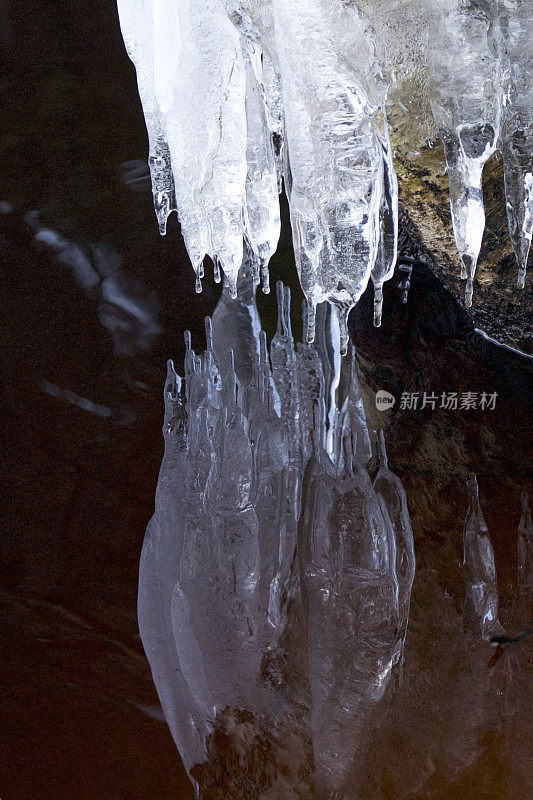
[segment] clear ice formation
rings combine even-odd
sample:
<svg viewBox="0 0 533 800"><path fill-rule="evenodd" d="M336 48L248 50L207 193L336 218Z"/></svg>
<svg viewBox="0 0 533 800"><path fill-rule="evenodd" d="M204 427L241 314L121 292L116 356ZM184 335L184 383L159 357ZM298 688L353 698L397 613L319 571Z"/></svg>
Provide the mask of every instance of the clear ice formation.
<svg viewBox="0 0 533 800"><path fill-rule="evenodd" d="M177 209L184 239L196 276L196 289L201 292L205 255L212 259L216 282L222 273L231 293L235 297L244 244L251 253L254 280L268 292L268 263L276 249L280 231L279 193L283 183L289 202L296 264L307 303L307 341L312 343L317 303L329 300L338 311L342 352L347 348L346 317L372 278L375 294L375 325L381 325L383 283L393 275L396 258L398 215L398 191L385 110L389 85L402 77L402 64L414 61L403 3L389 2L384 12L367 0L141 0L117 0L125 47L136 67L139 90L148 131L154 203L161 233L165 234L168 215ZM509 231L519 265L518 285L523 287L533 228L533 1L527 0L418 0L411 12L419 15L428 41L416 43L420 70L429 69L433 115L444 144L449 179L452 223L466 286L466 304L471 306L475 271L485 223L482 189L483 166L497 148L503 154Z"/></svg>
<svg viewBox="0 0 533 800"><path fill-rule="evenodd" d="M312 741L316 786L335 793L348 778L350 767L364 741L366 726L402 658L414 569L413 540L404 490L398 478L388 469L383 437L379 470L373 487L365 466L371 457L370 438L356 372L354 352L342 360L339 318L322 303L317 312L315 343L294 343L290 322L290 293L278 283L278 327L268 350L255 305L255 254L251 251L246 269L240 273L237 299L227 287L211 319L206 319L207 350L198 357L186 335L185 377L180 379L170 361L165 388L164 454L156 497L156 510L148 528L142 554L139 593L140 629L164 713L188 771L207 760L206 740L228 711L251 710L281 748L295 725L298 734ZM301 700L289 689L282 695L272 671L293 648L297 664L305 666L310 693L309 710L302 720Z"/></svg>
<svg viewBox="0 0 533 800"><path fill-rule="evenodd" d="M450 202L454 234L462 265L461 277L466 278L465 305L472 305L473 280L482 240L485 220L481 180L484 165L497 148L503 154L507 212L510 236L519 266L518 286L523 289L533 229L533 50L531 40L533 25L533 3L529 0L442 0L435 7L430 36L440 46L431 48L432 94L433 113L443 141L450 185Z"/></svg>
<svg viewBox="0 0 533 800"><path fill-rule="evenodd" d="M482 190L482 173L485 163L495 151L499 137L502 105L501 90L501 60L499 56L498 0L442 0L435 6L434 25L429 37L439 43L431 51L433 113L443 142L450 187L450 203L454 234L461 262L461 277L467 279L465 300L467 307L472 305L473 281L485 224L485 217Z"/></svg>
<svg viewBox="0 0 533 800"><path fill-rule="evenodd" d="M473 474L469 477L468 484L470 502L464 527L463 538L463 574L465 585L465 598L464 615L466 627L475 635L480 635L487 640L504 632L499 620L499 597L494 554L487 526L479 502L477 477Z"/></svg>

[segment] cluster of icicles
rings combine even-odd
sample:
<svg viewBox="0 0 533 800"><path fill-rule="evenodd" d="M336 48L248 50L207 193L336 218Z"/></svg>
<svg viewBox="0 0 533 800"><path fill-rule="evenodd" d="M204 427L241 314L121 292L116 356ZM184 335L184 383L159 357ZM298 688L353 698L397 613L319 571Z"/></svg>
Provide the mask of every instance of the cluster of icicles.
<svg viewBox="0 0 533 800"><path fill-rule="evenodd" d="M387 43L381 42L378 26L372 24L373 2L363 0L118 0L121 26L127 50L135 65L150 143L150 164L155 205L161 233L165 232L168 215L177 208L185 243L201 289L206 254L213 260L215 282L223 278L234 296L246 241L254 254L254 280L268 293L268 263L277 247L280 230L279 193L283 184L289 202L296 263L307 304L307 341L312 343L316 305L328 300L338 311L343 352L347 344L346 318L372 278L375 292L375 324L380 326L383 283L393 276L397 251L398 193L386 115L387 91L398 70L387 62ZM485 224L481 180L484 163L498 147L503 153L509 228L519 267L519 286L523 286L533 226L533 135L532 0L414 0L410 13L423 16L426 44L417 43L431 77L431 107L444 144L449 177L453 228L466 282L466 303L471 304L474 274ZM406 4L402 0L386 1L405 50L411 47L409 26L401 23Z"/></svg>
<svg viewBox="0 0 533 800"><path fill-rule="evenodd" d="M289 734L312 738L317 779L333 792L343 783L368 714L383 696L403 652L415 566L413 536L402 482L388 468L383 436L380 441L380 468L373 484L365 466L373 455L356 373L354 352L341 359L338 318L323 305L318 309L315 343L295 343L291 331L289 289L277 284L279 323L269 349L257 312L249 267L240 277L238 300L225 291L206 328L207 350L197 356L186 333L185 378L181 380L170 361L165 391L165 452L158 484L155 514L148 529L142 554L139 589L139 625L165 715L187 768L206 760L205 741L224 709L252 711L277 742ZM290 647L310 680L311 708L302 722L300 689L286 690L282 706L274 665Z"/></svg>
<svg viewBox="0 0 533 800"><path fill-rule="evenodd" d="M139 586L139 626L165 716L188 771L209 759L206 743L214 728L224 725L225 715L242 709L252 714L282 754L292 737L313 743L314 784L331 797L347 783L354 759L364 746L372 719L394 675L400 676L408 624L411 590L415 573L415 551L405 492L399 479L388 467L383 431L377 437L379 469L372 483L367 468L373 455L353 352L341 359L338 317L324 305L318 308L315 343L295 342L291 332L289 290L278 283L278 327L269 349L258 316L249 266L240 276L238 300L224 292L211 319L206 319L207 349L199 356L192 350L190 335L186 334L185 377L180 379L170 361L165 388L165 451L157 488L155 513L149 525L142 553ZM464 530L465 624L477 640L502 637L494 555L473 476L470 480L470 504ZM533 530L526 496L519 531L518 605L521 619L531 611Z"/></svg>

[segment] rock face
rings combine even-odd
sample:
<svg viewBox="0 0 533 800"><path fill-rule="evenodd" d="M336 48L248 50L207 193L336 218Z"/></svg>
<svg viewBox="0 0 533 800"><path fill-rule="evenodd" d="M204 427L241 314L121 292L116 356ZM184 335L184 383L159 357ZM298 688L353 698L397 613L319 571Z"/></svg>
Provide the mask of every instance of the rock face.
<svg viewBox="0 0 533 800"><path fill-rule="evenodd" d="M420 137L413 153L405 147L407 115L403 118L399 114L392 119L392 135L399 190L401 229L409 230L418 252L451 295L463 305L464 284L460 277L460 263L455 245L449 210L449 191L442 144L436 137ZM486 165L483 176L486 221L481 250L477 266L472 308L464 309L473 325L500 341L528 353L533 353L533 334L530 311L533 298L531 283L527 278L524 289L519 289L516 284L517 267L509 236L505 206L503 164L500 154L495 154Z"/></svg>

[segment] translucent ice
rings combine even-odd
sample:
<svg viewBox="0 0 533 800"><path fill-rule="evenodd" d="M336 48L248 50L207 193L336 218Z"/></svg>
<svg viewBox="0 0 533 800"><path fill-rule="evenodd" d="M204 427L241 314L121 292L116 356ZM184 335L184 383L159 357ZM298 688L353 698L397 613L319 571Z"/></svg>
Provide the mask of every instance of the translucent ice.
<svg viewBox="0 0 533 800"><path fill-rule="evenodd" d="M468 481L470 501L463 533L463 573L466 591L465 604L465 623L472 633L487 639L504 632L498 618L499 597L494 555L487 526L480 507L476 475L471 475Z"/></svg>
<svg viewBox="0 0 533 800"><path fill-rule="evenodd" d="M395 574L395 538L386 509L374 491L367 472L352 461L339 472L335 470L325 451L319 446L306 469L300 524L299 558L308 630L308 668L312 699L311 722L317 784L332 794L343 785L355 755L362 744L369 713L385 692L391 676L398 624L397 585Z"/></svg>
<svg viewBox="0 0 533 800"><path fill-rule="evenodd" d="M371 275L374 286L374 323L376 327L381 326L383 297L383 283L393 277L396 262L398 231L398 188L396 175L393 164L391 145L387 137L383 143L384 150L383 157L383 185L379 221L380 222L378 251Z"/></svg>
<svg viewBox="0 0 533 800"><path fill-rule="evenodd" d="M483 167L497 148L503 153L509 230L519 265L519 285L523 286L533 229L533 69L530 42L533 8L529 0L418 0L414 2L355 0L187 0L118 0L120 20L127 51L134 62L149 136L153 196L161 234L171 211L177 208L183 236L196 274L196 289L201 292L205 254L215 262L215 281L222 271L234 297L243 258L243 241L253 255L254 281L262 274L264 291L268 291L268 264L279 239L279 192L283 186L289 202L296 263L307 304L307 340L312 343L316 306L327 299L338 311L342 353L347 347L346 317L372 278L375 294L374 321L381 324L384 282L392 276L396 258L398 192L386 114L388 87L394 83L397 105L402 92L424 89L424 96L412 97L414 106L425 104L427 94L443 141L449 179L452 223L466 285L466 305L472 303L473 283L485 222L482 186Z"/></svg>
<svg viewBox="0 0 533 800"><path fill-rule="evenodd" d="M269 350L255 306L254 253L240 274L237 299L226 286L212 319L206 318L207 351L197 356L186 334L185 380L179 378L170 362L165 391L165 454L159 479L155 513L148 529L142 556L139 593L140 629L166 718L188 769L206 762L209 736L238 713L254 714L272 747L285 748L287 737L312 742L316 784L326 791L340 791L365 740L365 732L388 685L405 636L410 595L410 570L414 565L406 506L400 483L383 466L378 477L380 492L374 489L363 463L370 458L369 436L353 352L344 361L340 355L340 331L336 314L324 304L318 307L316 343L295 345L290 322L290 293L278 283L279 322ZM301 678L302 669L311 694L302 700ZM297 666L293 676L282 677L291 658Z"/></svg>
<svg viewBox="0 0 533 800"><path fill-rule="evenodd" d="M399 662L402 658L408 621L411 591L415 573L415 559L413 535L409 516L405 491L399 478L389 469L383 430L379 430L378 447L380 467L374 483L374 490L383 498L393 526L395 539L396 573L398 596L398 616L399 620L398 641L395 657Z"/></svg>
<svg viewBox="0 0 533 800"><path fill-rule="evenodd" d="M179 63L180 41L179 16L170 12L171 3L164 0L148 0L136 6L127 0L118 0L118 7L123 37L128 54L136 66L139 92L143 108L149 140L149 160L155 209L161 234L165 234L168 215L176 208L176 195L169 148L166 138L166 120L159 101L166 107L171 89L172 74L177 71ZM161 54L156 60L152 55L156 52Z"/></svg>
<svg viewBox="0 0 533 800"><path fill-rule="evenodd" d="M450 186L450 202L454 234L462 265L461 277L467 280L465 299L467 307L472 304L473 281L485 224L485 217L482 190L482 173L484 165L496 148L500 129L501 111L501 69L498 6L497 0L444 0L436 5L430 36L435 45L430 49L433 81L432 94L432 109L443 141Z"/></svg>
<svg viewBox="0 0 533 800"><path fill-rule="evenodd" d="M387 151L387 133L383 110L385 91L379 80L379 68L368 28L355 6L321 0L298 0L292 3L273 0L277 50L281 68L288 154L291 181L288 189L295 254L302 287L308 303L308 340L312 342L315 307L319 303L329 299L338 309L342 352L347 348L346 317L366 287L377 255L384 166L383 147Z"/></svg>
<svg viewBox="0 0 533 800"><path fill-rule="evenodd" d="M253 253L254 277L255 283L259 282L261 272L263 275L263 286L268 290L268 264L277 247L280 231L280 218L278 194L278 179L273 142L267 118L261 52L256 44L242 39L246 74L247 161L247 171L245 195L244 228Z"/></svg>
<svg viewBox="0 0 533 800"><path fill-rule="evenodd" d="M347 345L346 315L366 287L380 247L380 220L385 230L379 263L373 275L379 300L382 283L393 273L397 219L395 179L384 109L386 90L370 27L356 6L337 0L298 0L294 3L224 0L192 1L153 0L137 6L129 0L119 0L121 25L128 52L135 63L150 141L150 160L155 203L162 234L171 209L178 208L183 236L197 276L197 289L201 290L204 256L208 253L225 274L235 295L244 237L255 255L254 270L262 270L268 291L267 266L279 238L279 192L282 172L290 202L297 263L309 308L309 337L312 341L315 306L328 299L338 307L343 352Z"/></svg>
<svg viewBox="0 0 533 800"><path fill-rule="evenodd" d="M159 477L156 499L156 511L147 529L140 563L138 609L139 627L165 717L187 769L205 758L205 739L208 731L205 718L192 694L184 674L175 643L172 616L170 612L174 588L179 580L181 555L183 546L185 515L188 501L187 486L188 427L186 405L182 382L175 372L172 362L169 362L165 391L165 416L164 425L165 451Z"/></svg>

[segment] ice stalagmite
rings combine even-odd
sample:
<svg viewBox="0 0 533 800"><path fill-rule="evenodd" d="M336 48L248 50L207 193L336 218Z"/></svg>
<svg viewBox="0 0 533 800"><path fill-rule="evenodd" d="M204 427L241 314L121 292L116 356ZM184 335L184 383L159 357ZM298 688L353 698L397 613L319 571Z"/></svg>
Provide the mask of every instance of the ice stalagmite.
<svg viewBox="0 0 533 800"><path fill-rule="evenodd" d="M464 527L463 538L463 574L466 590L464 614L466 626L475 635L481 635L485 640L504 632L498 618L499 597L494 554L487 526L479 503L477 478L473 473L468 480L470 502Z"/></svg>
<svg viewBox="0 0 533 800"><path fill-rule="evenodd" d="M191 431L189 457L188 490L190 498L186 519L179 581L175 586L172 602L172 615L177 649L190 690L206 715L212 716L225 707L245 707L250 700L251 683L258 673L261 655L258 627L259 603L258 588L259 566L258 522L251 500L252 453L246 430L247 424L240 405L241 397L237 379L231 365L226 376L228 403L221 403L222 390L216 372L210 370L213 353L207 350L189 376L193 390L191 395L200 400L198 410L191 406Z"/></svg>
<svg viewBox="0 0 533 800"><path fill-rule="evenodd" d="M348 313L365 289L375 262L379 243L379 224L383 182L383 148L387 135L383 112L385 90L379 80L379 67L365 21L354 6L348 6L339 0L296 0L290 3L273 0L277 54L280 61L290 177L289 198L295 255L303 291L308 302L308 342L313 340L316 305L328 299L338 309L342 351L346 352L348 338L346 324Z"/></svg>
<svg viewBox="0 0 533 800"><path fill-rule="evenodd" d="M352 450L358 462L362 465L366 465L372 456L372 451L364 407L359 386L357 371L355 348L350 344L346 359L347 363L342 365L338 404L339 408L339 431L337 436L339 443L337 447L340 455L342 451L342 441L349 437Z"/></svg>
<svg viewBox="0 0 533 800"><path fill-rule="evenodd" d="M409 516L405 491L399 478L389 469L383 430L379 430L378 447L380 467L374 482L374 489L384 500L393 526L395 535L396 575L398 587L398 610L399 624L397 649L395 653L395 660L400 662L402 658L409 614L411 591L415 573L415 558L413 534Z"/></svg>
<svg viewBox="0 0 533 800"><path fill-rule="evenodd" d="M366 745L364 735L371 711L382 697L390 680L398 627L398 612L395 573L395 537L385 506L374 492L367 472L346 456L346 466L337 472L325 451L317 442L314 454L305 472L299 540L301 580L308 617L308 668L312 699L311 722L317 787L329 797L342 788L356 754Z"/></svg>
<svg viewBox="0 0 533 800"><path fill-rule="evenodd" d="M505 57L504 103L501 150L503 154L508 225L514 251L519 265L518 286L524 288L528 257L533 233L533 46L532 41L533 19L533 3L529 0L499 0Z"/></svg>
<svg viewBox="0 0 533 800"><path fill-rule="evenodd" d="M450 203L454 234L462 266L461 277L466 279L465 302L468 307L472 305L473 281L485 224L485 216L482 189L482 174L485 163L495 151L499 137L501 114L501 75L500 42L497 0L443 0L433 7L433 24L430 28L431 62L433 83L431 95L433 114L443 141L450 187Z"/></svg>
<svg viewBox="0 0 533 800"><path fill-rule="evenodd" d="M180 577L180 566L188 501L187 467L189 430L184 392L181 380L174 370L173 364L169 361L165 392L165 414L164 427L165 451L159 477L156 499L156 510L146 532L140 564L138 611L139 627L165 718L187 769L205 758L205 740L208 730L208 725L199 705L193 697L178 656L174 636L171 607L174 588Z"/></svg>
<svg viewBox="0 0 533 800"><path fill-rule="evenodd" d="M523 625L531 624L533 609L533 523L527 493L522 494L522 513L518 530L518 547L517 608L518 624Z"/></svg>
<svg viewBox="0 0 533 800"><path fill-rule="evenodd" d="M278 283L279 322L269 349L256 311L252 253L239 276L237 299L226 285L212 320L206 318L206 350L198 357L187 334L183 382L170 363L165 389L165 453L159 479L155 514L148 528L140 565L139 616L141 633L166 718L189 772L207 759L209 736L232 720L243 712L258 721L271 746L284 749L289 736L312 741L317 785L325 792L341 790L356 754L364 751L373 711L386 690L405 633L408 600L402 559L396 556L397 543L408 550L406 508L399 492L399 511L387 495L375 491L361 462L369 458L368 429L353 357L341 360L339 323L335 312L323 305L318 308L316 342L295 344L291 329L289 289ZM299 690L285 689L285 663L293 662L305 675L294 677ZM302 679L311 690L305 701L300 695Z"/></svg>
<svg viewBox="0 0 533 800"><path fill-rule="evenodd" d="M325 430L326 407L325 402L325 389L326 383L322 361L315 345L305 341L298 343L296 356L297 364L299 401L299 418L301 449L303 463L307 462L312 452L313 440L313 431L321 431ZM307 304L305 300L302 308L303 330L307 331ZM320 323L317 331L321 331Z"/></svg>
<svg viewBox="0 0 533 800"><path fill-rule="evenodd" d="M253 256L246 253L239 277L237 298L232 298L228 290L224 290L212 316L213 341L221 375L228 374L230 363L230 353L233 352L234 367L240 383L245 388L252 382L255 359L259 357L259 333L261 325L255 300L255 287L253 283L253 269L252 262Z"/></svg>

